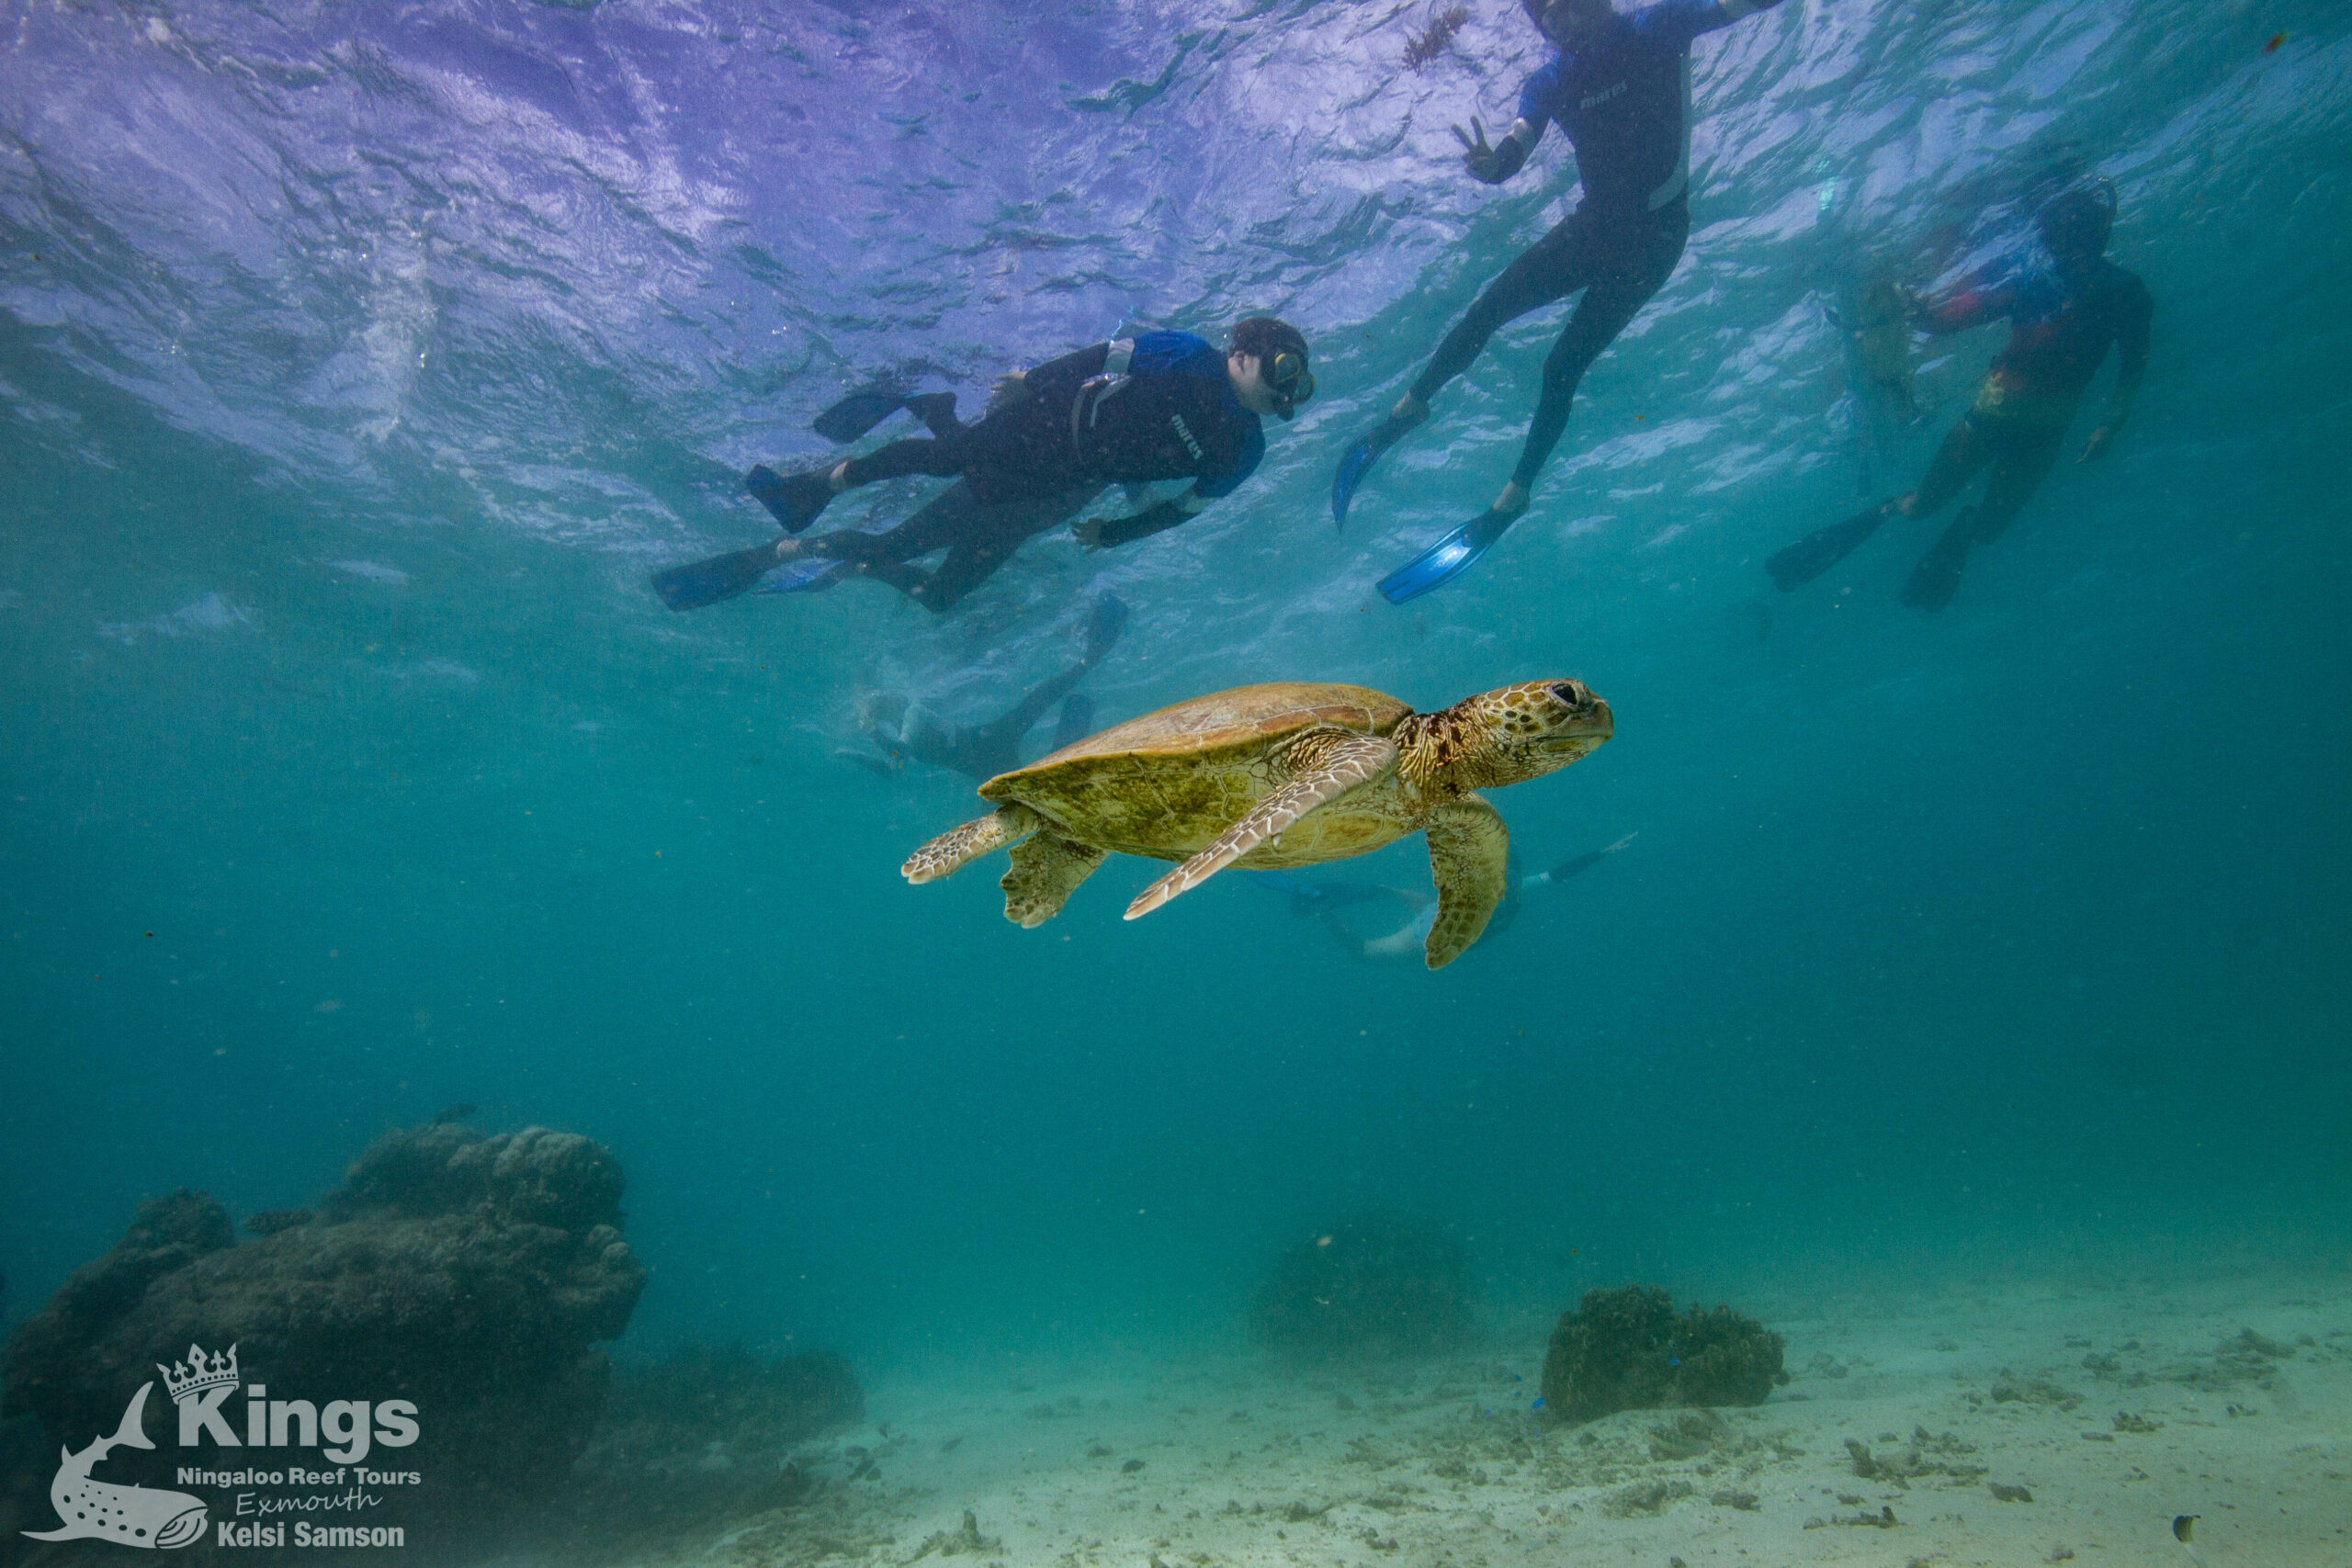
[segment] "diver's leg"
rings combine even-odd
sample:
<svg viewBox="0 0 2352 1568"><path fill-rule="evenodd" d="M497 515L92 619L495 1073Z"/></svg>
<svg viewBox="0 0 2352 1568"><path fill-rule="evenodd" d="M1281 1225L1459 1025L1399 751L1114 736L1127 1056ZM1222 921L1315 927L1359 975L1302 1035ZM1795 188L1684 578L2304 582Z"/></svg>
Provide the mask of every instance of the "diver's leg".
<svg viewBox="0 0 2352 1568"><path fill-rule="evenodd" d="M1066 698L1057 725L1053 750L1059 750L1074 744L1094 732L1095 726L1095 709L1091 698L1084 692L1075 692Z"/></svg>
<svg viewBox="0 0 2352 1568"><path fill-rule="evenodd" d="M1975 415L1963 415L1941 443L1918 487L1892 504L1905 515L1917 518L1934 515L1955 499L1963 486L1998 455L1999 441L1979 425Z"/></svg>
<svg viewBox="0 0 2352 1568"><path fill-rule="evenodd" d="M2005 531L2045 479L2060 455L2064 434L2061 431L2042 438L2013 444L1997 456L1978 508L1973 544L1988 544Z"/></svg>
<svg viewBox="0 0 2352 1568"><path fill-rule="evenodd" d="M905 563L952 544L966 533L983 511L968 482L959 481L932 499L899 525L879 534L842 528L800 543L796 552L821 556L849 562L863 573L888 580L882 569ZM934 445L923 442L908 442L910 446Z"/></svg>
<svg viewBox="0 0 2352 1568"><path fill-rule="evenodd" d="M1765 567L1781 591L1789 592L1822 575L1866 540L1887 520L1897 515L1929 515L1948 505L1965 483L1994 456L1995 447L1971 417L1964 415L1945 437L1917 489L1867 508L1845 520L1818 529L1768 558Z"/></svg>
<svg viewBox="0 0 2352 1568"><path fill-rule="evenodd" d="M1592 271L1592 280L1545 362L1543 392L1512 480L1521 506L1566 428L1575 392L1585 371L1666 282L1682 254L1688 233L1688 209L1679 205L1656 219L1657 229L1639 244L1605 257Z"/></svg>
<svg viewBox="0 0 2352 1568"><path fill-rule="evenodd" d="M922 587L910 595L935 613L944 613L1005 563L1028 538L1066 523L1101 493L1102 485L1089 484L1042 495L1036 495L978 508L950 547L947 558Z"/></svg>
<svg viewBox="0 0 2352 1568"><path fill-rule="evenodd" d="M1587 225L1573 212L1506 267L1449 333L1408 393L1413 400L1425 406L1444 385L1470 367L1498 329L1526 312L1558 300L1591 281L1594 259Z"/></svg>
<svg viewBox="0 0 2352 1568"><path fill-rule="evenodd" d="M1091 666L1082 662L1071 666L1042 682L1027 694L1018 705L983 728L989 732L1001 732L1013 746L1041 719L1048 709L1067 696L1091 671Z"/></svg>
<svg viewBox="0 0 2352 1568"><path fill-rule="evenodd" d="M1978 545L1988 543L2005 531L2045 478L2059 454L2064 432L2037 433L2020 439L1982 434L1981 441L1995 465L1981 502L1961 513L1915 566L1900 594L1905 603L1932 612L1943 608L1955 593L1970 552Z"/></svg>
<svg viewBox="0 0 2352 1568"><path fill-rule="evenodd" d="M831 471L839 477L836 488L856 488L883 479L914 474L952 477L961 474L982 451L985 420L981 424L959 427L947 434L895 440L869 454L845 461Z"/></svg>

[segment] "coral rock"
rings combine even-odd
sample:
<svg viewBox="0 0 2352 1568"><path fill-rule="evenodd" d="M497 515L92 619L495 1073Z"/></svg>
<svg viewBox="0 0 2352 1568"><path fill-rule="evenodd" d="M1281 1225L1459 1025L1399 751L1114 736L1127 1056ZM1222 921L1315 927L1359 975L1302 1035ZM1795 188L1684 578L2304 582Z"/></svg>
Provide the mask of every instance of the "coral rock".
<svg viewBox="0 0 2352 1568"><path fill-rule="evenodd" d="M1786 1382L1783 1338L1724 1305L1706 1313L1696 1306L1677 1317L1670 1294L1660 1288L1629 1287L1588 1291L1578 1308L1564 1314L1551 1337L1544 1367L1542 1387L1545 1418L1555 1423L1582 1423L1622 1410L1761 1404L1775 1385Z"/></svg>

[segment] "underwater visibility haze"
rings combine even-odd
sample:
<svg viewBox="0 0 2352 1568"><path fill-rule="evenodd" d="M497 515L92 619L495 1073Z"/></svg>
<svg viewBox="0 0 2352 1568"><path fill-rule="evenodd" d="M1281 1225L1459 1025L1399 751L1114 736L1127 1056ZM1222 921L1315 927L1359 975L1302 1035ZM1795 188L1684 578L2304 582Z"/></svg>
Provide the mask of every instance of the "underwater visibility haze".
<svg viewBox="0 0 2352 1568"><path fill-rule="evenodd" d="M846 1357L872 1418L950 1437L960 1390L1041 1442L1065 1376L1115 1404L1169 1367L1290 1379L1253 1335L1302 1240L1430 1226L1463 1272L1445 1342L1525 1382L1474 1400L1530 1420L1549 1321L1593 1288L1654 1284L1781 1329L1802 1422L1897 1366L1845 1376L1871 1312L1917 1320L1918 1399L1947 1402L1977 1343L1937 1312L2047 1326L1964 1375L2072 1367L2124 1337L2070 1293L2143 1290L2113 1323L2155 1322L2167 1293L2268 1337L2260 1393L2209 1396L2204 1471L2268 1474L2293 1517L2263 1525L2101 1472L2031 1550L2204 1511L2207 1525L2108 1562L2340 1562L2352 1445L2352 13L2332 0L1787 0L1694 42L1688 250L1588 373L1527 512L1459 577L1400 604L1374 585L1489 504L1512 473L1565 308L1510 321L1332 519L1332 473L1497 275L1577 203L1578 161L1555 130L1506 184L1469 178L1453 126L1499 136L1551 49L1519 6L1274 0L1092 5L444 0L379 6L8 2L0 73L0 1328L26 1321L153 1196L201 1189L238 1217L319 1203L380 1134L435 1122L582 1133L627 1171L618 1208L644 1288L610 1352L625 1369L713 1346ZM1514 852L1508 917L1442 970L1420 960L1431 869L1419 833L1341 865L1224 873L1141 921L1119 914L1167 866L1117 854L1034 931L1003 919L998 859L911 887L899 863L989 804L923 746L1080 667L1041 702L1019 758L1193 696L1267 682L1353 682L1426 713L1517 681L1581 681L1614 712L1614 737L1570 768L1493 792ZM1042 531L943 614L870 581L669 609L653 574L779 536L744 474L799 471L922 431L914 410L842 447L810 422L859 387L954 392L973 421L1000 374L1162 329L1211 340L1263 313L1305 334L1316 395L1264 424L1263 463L1194 521L1110 549ZM1813 581L1782 591L1764 563L1793 541L1916 485L2008 336L2001 321L1931 336L1903 317L2037 253L2037 209L2060 188L2113 194L2109 255L2154 299L2144 379L2102 457L2075 463L2118 372L2109 355L2047 478L1937 610L1905 602L1908 577L1950 519L1893 516ZM1763 1481L1761 1505L1654 1498L1576 1531L1800 1518ZM834 497L819 529L893 525L949 482L904 473ZM1013 1539L980 1480L933 1481L944 1551ZM1217 1430L1162 1438L1127 1487L1246 1444L1207 1392ZM1293 1519L1294 1561L1438 1548L1381 1512L1324 1556ZM1068 1526L1122 1562L1176 1549L1106 1515ZM1783 1561L1900 1547L1831 1523ZM1849 1462L1831 1428L1792 1444ZM1093 515L1152 504L1114 484Z"/></svg>

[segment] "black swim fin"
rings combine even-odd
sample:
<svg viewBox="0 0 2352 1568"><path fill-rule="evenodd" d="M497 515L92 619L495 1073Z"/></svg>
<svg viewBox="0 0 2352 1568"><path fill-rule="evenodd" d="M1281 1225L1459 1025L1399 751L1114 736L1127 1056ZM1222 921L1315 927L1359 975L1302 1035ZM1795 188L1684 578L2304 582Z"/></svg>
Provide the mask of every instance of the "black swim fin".
<svg viewBox="0 0 2352 1568"><path fill-rule="evenodd" d="M880 380L852 391L813 419L810 428L836 445L857 441L895 412L908 405L907 389L893 381Z"/></svg>
<svg viewBox="0 0 2352 1568"><path fill-rule="evenodd" d="M1441 587L1474 564L1523 513L1502 514L1491 510L1454 530L1377 584L1379 592L1392 604L1400 604Z"/></svg>
<svg viewBox="0 0 2352 1568"><path fill-rule="evenodd" d="M756 465L745 475L745 490L764 506L786 533L796 535L806 530L829 503L834 493L827 475L821 471L780 475L764 465Z"/></svg>
<svg viewBox="0 0 2352 1568"><path fill-rule="evenodd" d="M1842 522L1824 527L1772 555L1764 565L1781 591L1789 592L1816 579L1866 540L1894 511L1893 503L1882 503Z"/></svg>
<svg viewBox="0 0 2352 1568"><path fill-rule="evenodd" d="M739 595L746 592L777 563L776 544L767 544L661 571L651 578L652 586L670 610L682 612L701 608Z"/></svg>

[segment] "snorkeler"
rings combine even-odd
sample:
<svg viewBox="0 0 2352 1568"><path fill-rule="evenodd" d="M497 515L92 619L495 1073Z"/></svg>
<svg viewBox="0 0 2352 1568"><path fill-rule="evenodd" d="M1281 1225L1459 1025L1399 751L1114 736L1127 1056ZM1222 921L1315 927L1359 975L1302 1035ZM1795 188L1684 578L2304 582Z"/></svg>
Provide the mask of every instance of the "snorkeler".
<svg viewBox="0 0 2352 1568"><path fill-rule="evenodd" d="M1771 557L1765 566L1781 591L1792 591L1828 570L1892 516L1929 517L1950 504L1980 468L1992 468L1981 502L1961 513L1917 564L1901 593L1905 603L1932 612L1950 603L1971 550L2003 533L2052 468L2090 381L2114 345L2120 371L2107 408L2076 460L2086 464L2105 456L2128 415L2148 361L2153 300L2141 278L2103 256L2117 208L2111 185L2102 182L2062 194L2042 205L2036 220L2047 258L2012 259L2006 276L1962 290L1939 305L1917 307L1917 318L1931 333L1951 334L2007 316L2013 333L1979 388L1972 407L1946 436L1917 489L1814 533Z"/></svg>
<svg viewBox="0 0 2352 1568"><path fill-rule="evenodd" d="M1621 17L1607 0L1522 0L1523 6L1556 52L1524 84L1514 125L1491 146L1475 117L1469 134L1455 128L1472 177L1498 185L1520 170L1550 123L1558 123L1572 143L1584 196L1575 210L1507 267L1447 335L1423 373L1384 421L1346 453L1335 476L1330 502L1335 522L1343 524L1353 494L1378 457L1429 416L1430 401L1445 384L1469 368L1497 329L1529 311L1585 290L1546 361L1541 397L1515 473L1490 508L1381 582L1380 592L1396 604L1442 586L1477 559L1529 508L1532 487L1566 428L1574 394L1584 372L1666 281L1682 254L1689 231L1690 51L1695 38L1776 4L1779 0L1665 0Z"/></svg>
<svg viewBox="0 0 2352 1568"><path fill-rule="evenodd" d="M1260 883L1289 896L1294 916L1316 916L1341 950L1370 960L1419 954L1439 909L1433 891L1374 884L1305 878L1283 872L1255 873ZM1521 876L1514 854L1506 878L1504 893L1481 937L1483 942L1501 933L1518 915L1525 892L1570 880L1628 845L1637 834L1629 834L1608 846L1576 855L1545 872ZM1411 912L1403 924L1390 932L1367 938L1345 910L1380 905L1400 906Z"/></svg>
<svg viewBox="0 0 2352 1568"><path fill-rule="evenodd" d="M1057 750L1088 736L1094 728L1092 702L1073 689L1107 655L1124 631L1129 608L1114 594L1104 593L1096 603L1088 624L1086 650L1080 661L1037 685L1009 711L988 723L967 727L944 727L901 694L873 694L860 702L858 728L882 750L880 755L846 748L836 753L886 776L899 773L909 761L958 772L982 782L1020 766L1019 742L1057 701L1062 704L1053 746Z"/></svg>
<svg viewBox="0 0 2352 1568"><path fill-rule="evenodd" d="M887 533L839 530L806 540L795 538L663 574L656 583L673 608L691 608L741 592L771 568L788 567L786 591L827 587L842 573L876 577L935 611L944 611L997 568L1023 539L1076 513L1106 484L1193 479L1189 491L1126 517L1081 519L1072 531L1089 550L1125 545L1182 523L1249 479L1264 455L1261 414L1288 418L1315 392L1306 342L1298 330L1273 317L1252 317L1237 323L1227 354L1190 333L1159 332L1091 346L1001 380L985 416L973 425L934 426L933 438L896 440L862 457L786 476L755 466L745 483L790 536L800 534L842 491L910 473L960 478L967 499L957 506L925 510ZM938 572L925 573L907 563L944 547L951 554Z"/></svg>

